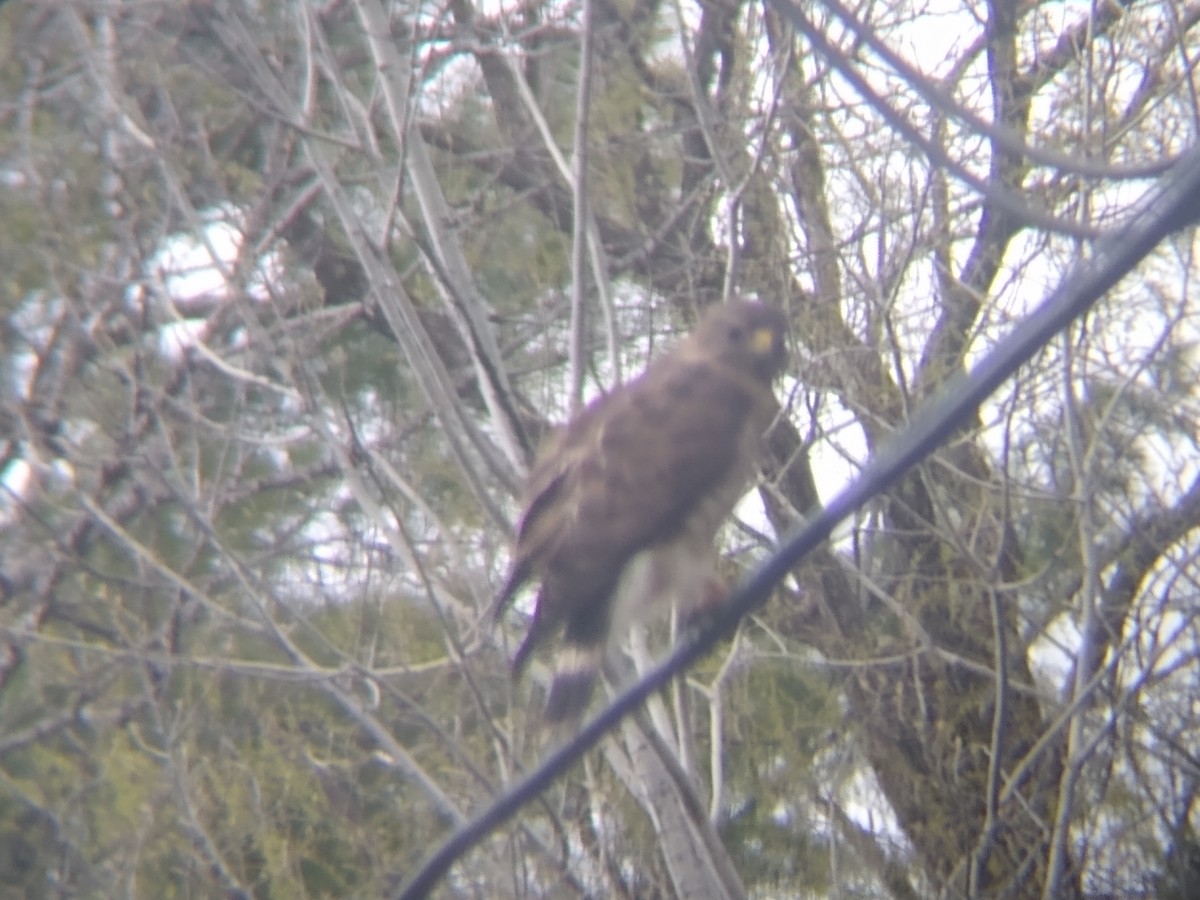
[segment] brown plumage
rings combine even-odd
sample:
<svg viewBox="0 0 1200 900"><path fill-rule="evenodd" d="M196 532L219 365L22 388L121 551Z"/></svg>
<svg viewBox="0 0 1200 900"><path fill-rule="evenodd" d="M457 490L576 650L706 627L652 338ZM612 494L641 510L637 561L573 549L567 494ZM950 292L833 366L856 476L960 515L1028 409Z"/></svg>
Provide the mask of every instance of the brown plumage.
<svg viewBox="0 0 1200 900"><path fill-rule="evenodd" d="M627 624L625 614L638 612L662 598L685 604L699 602L711 577L715 533L754 478L761 437L778 408L770 384L783 365L785 320L779 309L756 302L741 301L709 308L693 333L651 364L642 375L589 405L545 442L530 473L510 573L493 606L494 616L502 613L522 586L533 580L540 583L533 620L512 664L518 676L532 653L562 629L564 635L546 708L546 718L557 721L580 713L587 705L614 629Z"/></svg>

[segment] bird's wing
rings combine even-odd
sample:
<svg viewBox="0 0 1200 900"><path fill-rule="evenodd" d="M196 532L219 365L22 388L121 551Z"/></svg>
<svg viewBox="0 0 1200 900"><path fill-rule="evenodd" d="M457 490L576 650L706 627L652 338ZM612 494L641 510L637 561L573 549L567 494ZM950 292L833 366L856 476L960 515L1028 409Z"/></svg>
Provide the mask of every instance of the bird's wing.
<svg viewBox="0 0 1200 900"><path fill-rule="evenodd" d="M541 492L533 498L522 526L522 540L541 565L582 602L589 602L618 576L623 565L637 552L675 535L684 527L689 514L741 467L742 431L756 399L745 381L732 377L726 369L702 360L682 359L653 369L599 406L578 429L569 429L547 466Z"/></svg>

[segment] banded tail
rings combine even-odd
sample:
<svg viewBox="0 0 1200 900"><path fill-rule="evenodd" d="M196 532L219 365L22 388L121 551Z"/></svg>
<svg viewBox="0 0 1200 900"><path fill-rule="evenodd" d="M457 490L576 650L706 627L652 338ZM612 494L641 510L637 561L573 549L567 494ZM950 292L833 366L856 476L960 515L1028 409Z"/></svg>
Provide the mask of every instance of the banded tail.
<svg viewBox="0 0 1200 900"><path fill-rule="evenodd" d="M581 716L586 711L603 664L604 645L586 645L567 641L557 655L555 661L554 674L547 699L544 715L547 722L555 723Z"/></svg>

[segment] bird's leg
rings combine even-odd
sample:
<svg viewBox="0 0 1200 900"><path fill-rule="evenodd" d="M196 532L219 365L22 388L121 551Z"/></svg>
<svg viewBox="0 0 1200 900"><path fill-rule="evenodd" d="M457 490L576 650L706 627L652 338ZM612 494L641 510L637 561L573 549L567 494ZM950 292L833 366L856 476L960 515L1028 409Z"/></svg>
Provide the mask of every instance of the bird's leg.
<svg viewBox="0 0 1200 900"><path fill-rule="evenodd" d="M688 639L701 629L710 617L725 604L730 594L730 588L726 580L719 575L714 573L706 578L695 600L685 609L681 611L681 637Z"/></svg>

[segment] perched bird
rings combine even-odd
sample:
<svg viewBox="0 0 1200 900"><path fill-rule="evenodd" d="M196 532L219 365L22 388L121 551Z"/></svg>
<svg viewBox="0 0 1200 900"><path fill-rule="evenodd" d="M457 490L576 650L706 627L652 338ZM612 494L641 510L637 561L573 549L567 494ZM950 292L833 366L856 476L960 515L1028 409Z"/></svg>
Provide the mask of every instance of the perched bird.
<svg viewBox="0 0 1200 900"><path fill-rule="evenodd" d="M755 476L762 435L779 409L770 385L785 361L785 318L779 309L748 300L709 307L692 333L652 363L640 376L595 401L547 439L530 472L510 570L491 610L494 617L501 615L522 587L533 580L540 584L531 625L512 665L517 678L533 652L563 632L545 712L550 722L572 717L585 710L612 638L659 601L672 599L686 609L712 592L715 534Z"/></svg>

